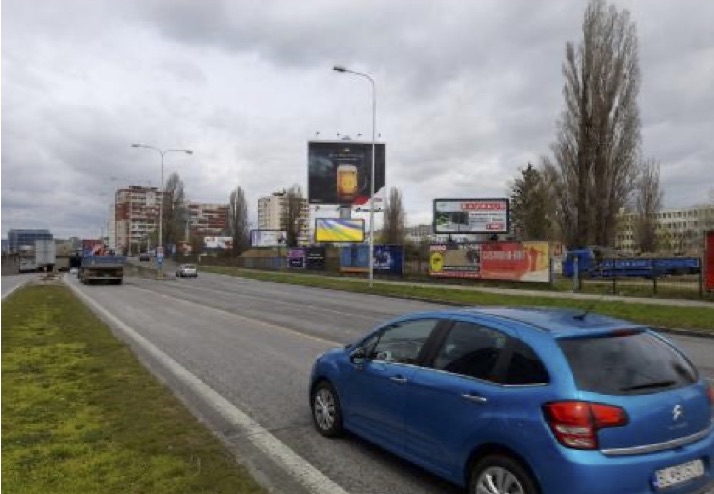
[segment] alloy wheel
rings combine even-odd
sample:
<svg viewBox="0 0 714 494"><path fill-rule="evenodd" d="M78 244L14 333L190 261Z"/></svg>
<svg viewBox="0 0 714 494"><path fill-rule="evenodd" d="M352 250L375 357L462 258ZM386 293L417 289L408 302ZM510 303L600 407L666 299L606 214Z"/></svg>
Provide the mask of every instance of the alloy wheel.
<svg viewBox="0 0 714 494"><path fill-rule="evenodd" d="M525 494L525 491L518 478L511 471L499 466L491 466L482 471L475 484L475 492L472 494Z"/></svg>
<svg viewBox="0 0 714 494"><path fill-rule="evenodd" d="M335 414L336 410L334 397L330 390L325 387L321 387L317 392L315 396L314 407L314 413L317 424L321 430L329 430L334 426L335 420Z"/></svg>

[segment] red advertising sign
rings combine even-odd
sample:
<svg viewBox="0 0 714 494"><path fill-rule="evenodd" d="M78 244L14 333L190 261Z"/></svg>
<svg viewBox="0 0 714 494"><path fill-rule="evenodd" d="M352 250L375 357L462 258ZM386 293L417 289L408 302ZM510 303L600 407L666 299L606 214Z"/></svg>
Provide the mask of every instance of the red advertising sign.
<svg viewBox="0 0 714 494"><path fill-rule="evenodd" d="M549 243L545 242L490 242L488 243L444 244L430 246L430 276L446 278L464 278L494 280L502 280L546 283L550 281Z"/></svg>
<svg viewBox="0 0 714 494"><path fill-rule="evenodd" d="M714 231L708 231L705 235L705 246L704 279L704 288L709 291L714 291Z"/></svg>

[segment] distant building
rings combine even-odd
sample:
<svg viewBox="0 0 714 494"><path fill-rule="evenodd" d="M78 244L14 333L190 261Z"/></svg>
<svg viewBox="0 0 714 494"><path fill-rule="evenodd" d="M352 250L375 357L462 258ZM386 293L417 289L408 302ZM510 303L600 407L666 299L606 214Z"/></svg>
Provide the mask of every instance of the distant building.
<svg viewBox="0 0 714 494"><path fill-rule="evenodd" d="M53 240L53 235L48 229L11 229L8 233L8 246L9 252L14 253L18 252L21 246L35 246L35 240Z"/></svg>
<svg viewBox="0 0 714 494"><path fill-rule="evenodd" d="M135 253L149 249L149 235L158 229L158 221L161 193L157 187L131 185L125 188L118 189L115 194L115 203L113 209L113 228L109 227L109 246L122 252L129 252Z"/></svg>
<svg viewBox="0 0 714 494"><path fill-rule="evenodd" d="M287 230L287 209L288 201L286 192L276 192L269 196L258 198L258 229L263 230ZM299 219L300 226L298 238L298 245L308 245L311 243L310 236L310 211L307 199L301 199L301 211Z"/></svg>
<svg viewBox="0 0 714 494"><path fill-rule="evenodd" d="M666 251L696 254L701 253L705 231L714 229L714 205L705 205L687 208L673 209L664 209L655 214L655 218L657 226L657 238L659 250ZM624 252L636 252L638 248L635 230L638 216L636 212L622 211L619 216L618 229L616 240L616 248Z"/></svg>
<svg viewBox="0 0 714 494"><path fill-rule="evenodd" d="M228 204L218 204L189 202L187 206L189 215L188 227L191 235L204 236L221 236L225 231L227 227L228 209Z"/></svg>

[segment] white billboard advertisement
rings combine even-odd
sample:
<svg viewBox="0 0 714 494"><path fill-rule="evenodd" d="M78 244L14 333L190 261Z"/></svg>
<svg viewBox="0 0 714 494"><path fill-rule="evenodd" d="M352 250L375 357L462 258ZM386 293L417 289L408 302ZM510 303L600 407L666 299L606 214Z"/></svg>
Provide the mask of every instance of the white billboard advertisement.
<svg viewBox="0 0 714 494"><path fill-rule="evenodd" d="M476 199L434 199L433 229L435 234L450 234L455 233L478 234L509 233L509 200L504 198L480 198Z"/></svg>
<svg viewBox="0 0 714 494"><path fill-rule="evenodd" d="M213 249L228 250L232 249L232 237L224 236L206 236L203 240L205 250L206 249Z"/></svg>
<svg viewBox="0 0 714 494"><path fill-rule="evenodd" d="M280 230L251 230L251 247L276 247L286 245L287 241L287 232Z"/></svg>

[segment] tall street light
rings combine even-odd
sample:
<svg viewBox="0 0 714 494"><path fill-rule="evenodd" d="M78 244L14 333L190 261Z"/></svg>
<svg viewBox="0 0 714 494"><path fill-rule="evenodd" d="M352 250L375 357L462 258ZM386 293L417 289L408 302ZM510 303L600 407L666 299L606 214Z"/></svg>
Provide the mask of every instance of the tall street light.
<svg viewBox="0 0 714 494"><path fill-rule="evenodd" d="M351 74L365 78L371 83L372 93L372 155L370 185L370 205L369 209L370 225L369 248L369 286L373 287L374 269L374 259L373 255L374 237L374 207L375 185L376 126L376 87L374 79L370 75L348 69L346 67L337 65L333 67L334 71Z"/></svg>
<svg viewBox="0 0 714 494"><path fill-rule="evenodd" d="M160 200L159 223L159 231L158 246L163 254L163 232L162 228L163 220L163 202L165 190L164 185L164 155L171 152L178 152L192 155L194 151L186 149L166 149L164 150L148 145L133 143L130 147L137 148L143 148L155 151L159 153L161 157L161 189ZM157 247L157 259L159 252ZM160 264L163 273L162 263Z"/></svg>

